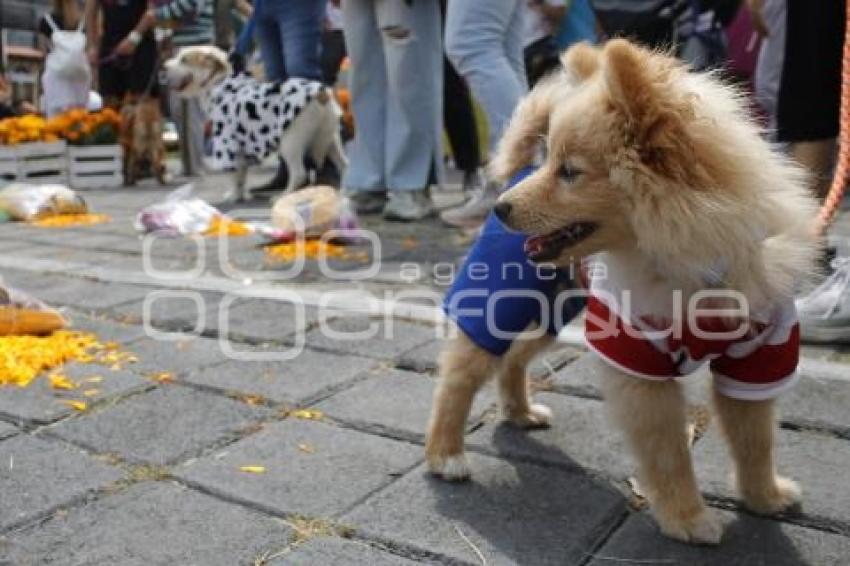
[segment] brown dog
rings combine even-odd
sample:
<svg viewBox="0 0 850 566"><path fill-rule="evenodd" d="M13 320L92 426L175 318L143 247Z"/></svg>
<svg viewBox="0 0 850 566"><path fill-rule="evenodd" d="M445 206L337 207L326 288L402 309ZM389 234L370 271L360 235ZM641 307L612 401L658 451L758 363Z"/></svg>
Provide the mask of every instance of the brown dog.
<svg viewBox="0 0 850 566"><path fill-rule="evenodd" d="M124 151L124 177L125 185L131 186L136 184L142 163L148 163L159 184L165 184L165 150L162 138L162 116L158 100L149 96L143 96L137 100L128 96L121 107L122 125L120 142Z"/></svg>
<svg viewBox="0 0 850 566"><path fill-rule="evenodd" d="M800 492L795 483L776 474L773 461L774 395L792 383L799 348L792 299L796 283L811 273L816 244L812 227L816 205L806 192L804 174L762 140L738 93L709 74L690 74L678 60L614 39L601 50L580 44L563 54L563 72L538 85L518 107L492 163L493 174L504 180L534 161L542 139L547 153L542 165L501 197L495 213L511 228L530 235L525 246L530 259L566 267L590 257L607 270L609 279L592 278L587 319L588 343L599 355L597 365L607 403L637 458L640 480L662 532L671 537L692 543L718 543L721 525L703 500L695 478L686 435L685 404L680 384L672 377L689 373L701 362L710 360L714 378L716 411L735 463L738 489L745 505L757 513L778 513L799 500ZM529 400L525 365L548 339L516 340L504 357L494 357L461 332L441 356L441 380L435 395L426 448L430 470L448 479L464 479L470 472L463 451L464 427L475 392L491 375L497 374L505 417L522 427L547 424L552 411ZM686 326L677 352L666 339L651 343L645 330L657 319ZM687 342L705 319L725 330L745 325L738 340ZM691 319L697 299L707 292L717 293L707 303L724 308L740 298L749 309ZM614 284L634 290L633 311L618 310L595 295ZM607 313L627 338L591 336L599 313ZM704 346L711 352L702 358L692 345ZM624 331L638 329L636 339ZM650 361L662 368L645 369Z"/></svg>

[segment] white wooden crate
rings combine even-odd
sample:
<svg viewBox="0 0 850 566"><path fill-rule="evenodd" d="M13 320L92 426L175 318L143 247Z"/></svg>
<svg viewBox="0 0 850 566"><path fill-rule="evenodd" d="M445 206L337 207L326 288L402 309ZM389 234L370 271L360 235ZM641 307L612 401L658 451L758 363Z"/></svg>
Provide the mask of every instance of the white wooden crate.
<svg viewBox="0 0 850 566"><path fill-rule="evenodd" d="M64 140L53 142L41 142L25 143L14 147L17 159L17 181L41 184L56 183L67 184L67 145Z"/></svg>
<svg viewBox="0 0 850 566"><path fill-rule="evenodd" d="M0 184L17 180L18 174L17 152L14 146L0 146Z"/></svg>
<svg viewBox="0 0 850 566"><path fill-rule="evenodd" d="M113 188L123 186L123 152L120 145L96 145L94 146L69 146L67 154L70 186L75 189L104 188Z"/></svg>

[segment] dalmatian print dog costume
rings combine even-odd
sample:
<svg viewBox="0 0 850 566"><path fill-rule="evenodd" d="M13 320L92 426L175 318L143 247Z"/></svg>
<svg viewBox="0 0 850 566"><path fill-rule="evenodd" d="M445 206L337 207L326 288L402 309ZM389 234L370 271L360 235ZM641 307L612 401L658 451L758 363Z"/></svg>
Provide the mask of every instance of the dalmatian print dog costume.
<svg viewBox="0 0 850 566"><path fill-rule="evenodd" d="M247 73L232 74L223 51L206 46L185 48L165 65L172 86L184 97L199 97L203 109L212 123L212 154L207 164L214 170L236 169L239 198L245 198L245 175L248 162L260 162L276 152L285 161L289 175L287 192L302 186L308 179L303 163L306 155L320 168L328 158L342 174L347 165L339 132L342 113L328 88L319 82L294 77L283 82L260 82Z"/></svg>

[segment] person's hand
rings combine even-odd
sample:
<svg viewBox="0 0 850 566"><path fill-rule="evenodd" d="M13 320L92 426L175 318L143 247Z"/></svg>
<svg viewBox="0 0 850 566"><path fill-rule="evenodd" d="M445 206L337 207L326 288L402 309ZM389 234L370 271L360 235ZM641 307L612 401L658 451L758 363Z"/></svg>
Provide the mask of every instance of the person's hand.
<svg viewBox="0 0 850 566"><path fill-rule="evenodd" d="M746 0L746 5L749 11L753 28L760 37L766 37L770 36L768 27L765 21L763 12L764 6L764 0Z"/></svg>
<svg viewBox="0 0 850 566"><path fill-rule="evenodd" d="M135 51L137 45L129 39L124 38L115 48L114 51L118 56L128 56L132 55Z"/></svg>

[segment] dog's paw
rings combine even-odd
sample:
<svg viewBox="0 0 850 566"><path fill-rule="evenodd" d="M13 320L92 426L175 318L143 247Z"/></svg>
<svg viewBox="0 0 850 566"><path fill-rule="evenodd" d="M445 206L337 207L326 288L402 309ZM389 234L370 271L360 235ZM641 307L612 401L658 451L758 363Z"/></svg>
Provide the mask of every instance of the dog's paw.
<svg viewBox="0 0 850 566"><path fill-rule="evenodd" d="M508 417L510 422L519 427L524 428L544 428L549 426L554 413L548 406L534 402L529 408L528 413L512 414Z"/></svg>
<svg viewBox="0 0 850 566"><path fill-rule="evenodd" d="M448 481L463 481L469 479L471 473L468 461L465 455L461 453L456 455L441 457L428 456L428 465L430 472Z"/></svg>
<svg viewBox="0 0 850 566"><path fill-rule="evenodd" d="M714 510L706 508L691 518L668 517L656 516L661 532L668 537L691 544L708 545L716 545L720 542L723 530L722 523Z"/></svg>
<svg viewBox="0 0 850 566"><path fill-rule="evenodd" d="M767 515L772 515L780 513L799 504L801 500L802 492L798 484L794 481L788 478L777 476L774 485L763 489L755 493L752 492L743 494L744 503L748 509L758 514Z"/></svg>

